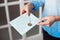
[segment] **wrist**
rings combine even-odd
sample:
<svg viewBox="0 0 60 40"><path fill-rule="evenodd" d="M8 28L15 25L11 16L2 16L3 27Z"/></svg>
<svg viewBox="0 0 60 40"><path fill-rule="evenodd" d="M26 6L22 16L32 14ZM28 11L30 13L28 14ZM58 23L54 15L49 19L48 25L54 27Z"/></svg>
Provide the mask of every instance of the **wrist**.
<svg viewBox="0 0 60 40"><path fill-rule="evenodd" d="M60 16L55 16L55 21L60 21Z"/></svg>
<svg viewBox="0 0 60 40"><path fill-rule="evenodd" d="M53 16L54 20L54 22L57 21L57 17L55 16Z"/></svg>
<svg viewBox="0 0 60 40"><path fill-rule="evenodd" d="M34 7L32 3L27 3L27 7L28 5L30 9L33 9Z"/></svg>

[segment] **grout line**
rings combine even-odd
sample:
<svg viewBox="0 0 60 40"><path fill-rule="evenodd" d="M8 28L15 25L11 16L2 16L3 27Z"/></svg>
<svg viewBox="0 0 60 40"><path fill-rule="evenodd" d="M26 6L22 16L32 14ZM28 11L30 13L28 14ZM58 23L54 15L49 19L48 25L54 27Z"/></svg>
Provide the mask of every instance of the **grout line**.
<svg viewBox="0 0 60 40"><path fill-rule="evenodd" d="M31 2L29 1L24 1L24 3Z"/></svg>
<svg viewBox="0 0 60 40"><path fill-rule="evenodd" d="M20 2L19 1L15 1L13 2L8 2L7 4L8 6L20 4ZM5 6L5 3L1 3L0 6L1 7ZM31 1L24 1L24 3L29 2Z"/></svg>
<svg viewBox="0 0 60 40"><path fill-rule="evenodd" d="M0 29L8 28L8 25L7 24L5 25L0 26Z"/></svg>
<svg viewBox="0 0 60 40"><path fill-rule="evenodd" d="M43 17L42 16L42 7L40 7L39 10L39 18ZM42 35L42 29L40 25L39 28L39 34Z"/></svg>
<svg viewBox="0 0 60 40"><path fill-rule="evenodd" d="M26 39L28 39L35 38L39 36L43 36L41 35L38 34L31 36Z"/></svg>
<svg viewBox="0 0 60 40"><path fill-rule="evenodd" d="M35 34L37 35L34 35L26 38L28 39L25 40L35 38L41 36L43 40L43 35ZM17 40L21 40L23 39L19 39Z"/></svg>
<svg viewBox="0 0 60 40"><path fill-rule="evenodd" d="M14 1L16 2L8 2L7 4L8 6L15 5L19 4L19 1ZM1 3L0 6L1 7L5 6L5 3Z"/></svg>
<svg viewBox="0 0 60 40"><path fill-rule="evenodd" d="M8 6L12 5L16 5L19 4L19 1L14 1L16 2L10 2L7 4Z"/></svg>
<svg viewBox="0 0 60 40"><path fill-rule="evenodd" d="M12 40L12 36L11 27L9 24L10 19L9 14L7 2L7 0L4 0L5 4L6 15L7 21L9 26L8 29L10 40Z"/></svg>
<svg viewBox="0 0 60 40"><path fill-rule="evenodd" d="M1 7L5 6L5 3L1 3L0 6Z"/></svg>

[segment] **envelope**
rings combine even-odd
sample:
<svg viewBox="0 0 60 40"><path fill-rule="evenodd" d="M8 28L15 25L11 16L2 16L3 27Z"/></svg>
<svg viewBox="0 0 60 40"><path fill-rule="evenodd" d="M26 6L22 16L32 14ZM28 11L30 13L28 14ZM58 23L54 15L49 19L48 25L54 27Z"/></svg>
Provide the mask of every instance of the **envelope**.
<svg viewBox="0 0 60 40"><path fill-rule="evenodd" d="M26 35L26 31L27 32L33 28L40 20L34 15L33 15L31 12L29 17L27 14L27 13L24 14L18 17L11 21L10 20L10 24L14 27L12 28L15 28L16 31L23 36L25 33ZM31 20L31 24L33 25L29 26L28 24Z"/></svg>

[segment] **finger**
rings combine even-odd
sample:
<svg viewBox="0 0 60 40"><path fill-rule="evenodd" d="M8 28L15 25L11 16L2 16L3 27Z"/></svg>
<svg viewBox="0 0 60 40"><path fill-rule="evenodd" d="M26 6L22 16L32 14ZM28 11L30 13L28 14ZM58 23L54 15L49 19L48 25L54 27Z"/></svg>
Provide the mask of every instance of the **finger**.
<svg viewBox="0 0 60 40"><path fill-rule="evenodd" d="M43 26L48 26L49 27L51 25L45 24L46 25L38 24L36 25Z"/></svg>
<svg viewBox="0 0 60 40"><path fill-rule="evenodd" d="M43 22L47 20L46 18L40 18L40 22Z"/></svg>
<svg viewBox="0 0 60 40"><path fill-rule="evenodd" d="M24 10L23 9L20 13L20 15L22 15L27 11Z"/></svg>
<svg viewBox="0 0 60 40"><path fill-rule="evenodd" d="M50 24L47 23L49 22L41 22L37 24L42 26L46 25L45 26Z"/></svg>
<svg viewBox="0 0 60 40"><path fill-rule="evenodd" d="M42 18L39 20L46 20L48 18L46 17Z"/></svg>
<svg viewBox="0 0 60 40"><path fill-rule="evenodd" d="M28 9L26 12L29 17L30 15L30 11Z"/></svg>
<svg viewBox="0 0 60 40"><path fill-rule="evenodd" d="M23 11L21 9L20 14L21 16L23 12Z"/></svg>

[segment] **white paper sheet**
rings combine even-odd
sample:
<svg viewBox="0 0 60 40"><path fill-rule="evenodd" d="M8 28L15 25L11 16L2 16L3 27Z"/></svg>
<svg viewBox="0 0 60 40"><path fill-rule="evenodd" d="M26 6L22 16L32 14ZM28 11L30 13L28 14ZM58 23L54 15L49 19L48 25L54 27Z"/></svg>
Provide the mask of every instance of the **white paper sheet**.
<svg viewBox="0 0 60 40"><path fill-rule="evenodd" d="M36 25L40 20L32 14L30 14L30 17L26 13L16 18L16 19L12 20L10 23L17 30L17 32L19 32L19 34L21 34L22 36ZM29 20L31 21L32 24L32 26L28 26ZM31 18L29 19L29 18Z"/></svg>

